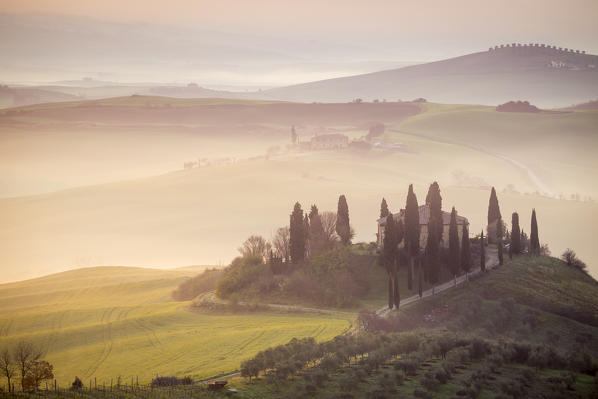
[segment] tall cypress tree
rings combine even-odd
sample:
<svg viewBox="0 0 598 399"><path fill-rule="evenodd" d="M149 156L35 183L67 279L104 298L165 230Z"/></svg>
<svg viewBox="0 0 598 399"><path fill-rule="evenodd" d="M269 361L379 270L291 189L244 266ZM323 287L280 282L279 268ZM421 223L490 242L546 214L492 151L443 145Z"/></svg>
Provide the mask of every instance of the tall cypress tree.
<svg viewBox="0 0 598 399"><path fill-rule="evenodd" d="M404 221L405 219L405 248L407 251L409 261L408 278L408 287L410 291L413 287L414 259L419 253L420 228L419 219L419 212L417 198L413 190L413 185L410 183L406 204Z"/></svg>
<svg viewBox="0 0 598 399"><path fill-rule="evenodd" d="M434 219L436 227L436 239L440 242L442 239L443 232L442 207L442 200L438 183L435 182L430 185L426 198L426 203L429 207L430 219ZM430 233L430 229L428 226L428 233Z"/></svg>
<svg viewBox="0 0 598 399"><path fill-rule="evenodd" d="M389 215L389 211L387 203L385 199L386 198L383 198L381 203L380 212L380 218L383 218L388 216Z"/></svg>
<svg viewBox="0 0 598 399"><path fill-rule="evenodd" d="M324 250L327 243L324 236L324 231L322 223L317 206L316 205L312 205L309 215L309 233L308 237L310 253L313 255L321 252Z"/></svg>
<svg viewBox="0 0 598 399"><path fill-rule="evenodd" d="M307 212L306 212L304 216L304 224L305 244L305 257L308 258L311 254L311 248L310 233L309 235L310 229L309 220Z"/></svg>
<svg viewBox="0 0 598 399"><path fill-rule="evenodd" d="M425 280L435 285L439 280L440 262L440 243L437 237L437 227L438 221L434 218L430 217L428 225L428 234L426 242L425 255L426 273Z"/></svg>
<svg viewBox="0 0 598 399"><path fill-rule="evenodd" d="M471 250L468 230L468 226L464 225L463 227L461 243L461 250L460 259L461 267L467 274L471 269L471 264L472 266L471 257Z"/></svg>
<svg viewBox="0 0 598 399"><path fill-rule="evenodd" d="M503 250L503 226L502 217L498 217L500 218L497 221L497 249L498 253L499 265L503 265L504 261Z"/></svg>
<svg viewBox="0 0 598 399"><path fill-rule="evenodd" d="M521 230L519 226L519 217L517 212L512 213L511 232L511 246L510 250L512 254L519 254L521 251Z"/></svg>
<svg viewBox="0 0 598 399"><path fill-rule="evenodd" d="M306 233L304 223L303 211L300 204L297 202L294 207L292 214L290 216L290 234L289 243L291 260L294 264L298 264L305 259L306 241Z"/></svg>
<svg viewBox="0 0 598 399"><path fill-rule="evenodd" d="M497 197L496 192L494 187L492 187L490 196L489 200L488 213L488 227L489 231L488 236L488 242L491 243L497 241L497 233L495 229L499 219L501 218L501 215Z"/></svg>
<svg viewBox="0 0 598 399"><path fill-rule="evenodd" d="M398 248L398 246L404 237L404 226L403 221L399 219L395 224L395 231L394 229L395 237L395 246L396 250L395 255L394 269L393 280L394 284L393 288L394 298L394 305L397 309L399 308L400 300L399 286L398 277L398 273L400 265L400 258Z"/></svg>
<svg viewBox="0 0 598 399"><path fill-rule="evenodd" d="M459 240L457 223L456 218L456 211L453 206L451 213L450 223L449 228L449 257L448 264L451 273L455 278L459 271Z"/></svg>
<svg viewBox="0 0 598 399"><path fill-rule="evenodd" d="M530 245L530 253L533 255L540 255L540 247L537 222L535 208L532 211L531 221L530 242L529 247Z"/></svg>
<svg viewBox="0 0 598 399"><path fill-rule="evenodd" d="M389 214L386 219L386 223L384 231L383 246L382 255L384 264L386 268L389 280L389 290L388 294L389 304L389 308L392 309L394 302L394 292L395 268L397 248L397 237L395 223L393 215Z"/></svg>
<svg viewBox="0 0 598 399"><path fill-rule="evenodd" d="M345 196L341 195L338 201L337 216L336 227L336 231L340 238L342 243L346 245L350 244L351 236L349 216L349 212L347 202Z"/></svg>
<svg viewBox="0 0 598 399"><path fill-rule="evenodd" d="M485 254L485 250L484 233L482 229L481 236L481 246L480 265L481 270L483 273L486 269Z"/></svg>

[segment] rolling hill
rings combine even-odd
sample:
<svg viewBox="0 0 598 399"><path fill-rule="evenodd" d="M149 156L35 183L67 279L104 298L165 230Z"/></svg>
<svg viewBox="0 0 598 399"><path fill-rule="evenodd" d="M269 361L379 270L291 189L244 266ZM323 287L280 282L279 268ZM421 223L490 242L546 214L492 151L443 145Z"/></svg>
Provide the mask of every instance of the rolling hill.
<svg viewBox="0 0 598 399"><path fill-rule="evenodd" d="M185 279L198 273L204 267L164 270L125 267L95 267L74 270L30 280L0 285L0 348L10 347L20 340L29 340L44 350L44 358L54 365L54 373L61 387L69 386L76 375L86 381L97 378L98 384L114 382L120 377L125 381L138 376L140 383L146 383L157 375L190 375L196 378L205 378L237 369L241 360L272 344L285 343L293 337L313 337L319 340L331 338L348 328L350 321L330 315L279 313L220 314L194 312L189 309L190 302L173 302L170 296L172 290Z"/></svg>
<svg viewBox="0 0 598 399"><path fill-rule="evenodd" d="M445 60L384 71L271 89L263 92L265 98L294 101L344 102L359 98L369 101L373 99L408 100L422 97L435 102L463 104L479 104L496 105L512 100L525 99L541 107L563 107L593 99L598 91L598 56L568 52L550 48L525 46L521 47L506 47Z"/></svg>

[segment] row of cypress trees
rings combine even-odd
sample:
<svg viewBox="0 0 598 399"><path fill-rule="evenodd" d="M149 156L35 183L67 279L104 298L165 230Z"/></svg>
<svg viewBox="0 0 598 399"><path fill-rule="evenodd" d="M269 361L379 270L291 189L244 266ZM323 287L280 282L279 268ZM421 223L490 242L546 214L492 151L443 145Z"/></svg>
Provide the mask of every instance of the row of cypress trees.
<svg viewBox="0 0 598 399"><path fill-rule="evenodd" d="M488 230L489 228L488 240L489 244L496 240L498 250L499 264L503 265L503 240L505 233L508 234L505 230L501 215L495 188L492 187L489 203L488 212ZM517 212L512 213L510 238L509 255L518 254L524 251L524 242L525 234L520 227L519 216ZM535 209L532 209L529 245L529 253L533 255L539 255L541 249L539 241L537 219ZM495 227L495 234L491 235L490 230Z"/></svg>
<svg viewBox="0 0 598 399"><path fill-rule="evenodd" d="M296 202L290 217L290 227L289 250L292 264L299 264L305 260L310 251L317 252L326 248L319 248L323 243L324 230L317 206L312 204L309 214L303 210L299 202ZM338 202L335 229L342 244L349 245L351 241L352 235L350 224L348 206L345 195L340 195Z"/></svg>
<svg viewBox="0 0 598 399"><path fill-rule="evenodd" d="M387 201L383 197L380 209L380 218L386 218L381 256L381 260L388 273L388 308L398 307L400 302L398 272L401 265L398 245L403 242L407 260L407 288L412 291L416 278L420 297L422 293L423 281L435 284L439 282L441 270L441 244L444 231L444 223L442 215L442 199L438 183L434 182L430 185L426 198L426 203L429 207L428 233L424 253L420 248L420 227L418 203L412 185L409 186L403 218L396 221L389 209ZM472 267L471 244L467 225L463 226L461 239L459 240L456 209L452 206L448 235L448 257L446 265L456 284L456 277L460 271L469 273ZM492 186L488 210L488 227L494 229L493 234L487 236L488 242L496 242L498 251L499 265L503 265L503 238L505 230L495 189ZM509 255L522 253L522 231L519 226L519 216L515 211L512 215L512 230L510 236ZM534 208L532 212L529 251L532 255L540 255L540 249L536 213ZM485 240L483 229L481 233L480 266L482 271L486 271Z"/></svg>
<svg viewBox="0 0 598 399"><path fill-rule="evenodd" d="M409 290L413 289L414 283L417 283L418 291L421 297L423 282L435 284L439 282L441 270L441 244L444 227L442 215L442 199L438 182L430 184L425 204L429 206L430 212L425 250L422 254L420 247L420 226L418 201L413 189L413 185L409 186L404 214L404 218L396 220L393 215L389 212L386 200L382 198L380 217L386 219L381 257L382 262L386 268L389 277L388 288L388 300L389 308L398 307L400 302L398 275L401 261L398 245L403 242L407 260L407 285ZM467 226L464 226L460 243L456 219L457 213L453 206L449 227L448 248L448 261L447 266L455 279L460 270L469 272L471 268L471 251Z"/></svg>

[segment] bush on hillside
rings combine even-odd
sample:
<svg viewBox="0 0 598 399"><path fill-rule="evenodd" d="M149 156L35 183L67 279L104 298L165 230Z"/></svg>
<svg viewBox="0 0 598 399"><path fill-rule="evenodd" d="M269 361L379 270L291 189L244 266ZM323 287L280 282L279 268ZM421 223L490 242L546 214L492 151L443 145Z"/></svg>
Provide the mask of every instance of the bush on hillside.
<svg viewBox="0 0 598 399"><path fill-rule="evenodd" d="M182 385L193 385L193 380L189 377L179 378L171 376L159 376L151 380L151 387L162 387Z"/></svg>
<svg viewBox="0 0 598 399"><path fill-rule="evenodd" d="M223 270L215 269L207 269L200 274L181 283L172 293L172 298L176 301L185 301L190 300L196 297L200 294L215 289L217 283L224 273Z"/></svg>
<svg viewBox="0 0 598 399"><path fill-rule="evenodd" d="M230 266L225 269L225 275L216 283L216 291L218 296L222 298L229 298L232 294L236 293L240 295L242 291L247 296L252 296L270 292L275 286L274 276L270 267L263 262L263 258L259 256L248 255L243 257L238 257L234 259Z"/></svg>
<svg viewBox="0 0 598 399"><path fill-rule="evenodd" d="M561 259L567 263L567 265L576 268L581 271L587 274L587 265L577 257L576 252L569 248L561 255Z"/></svg>
<svg viewBox="0 0 598 399"><path fill-rule="evenodd" d="M527 101L510 101L500 105L496 107L496 111L503 112L521 112L536 113L540 111L536 106L532 105Z"/></svg>

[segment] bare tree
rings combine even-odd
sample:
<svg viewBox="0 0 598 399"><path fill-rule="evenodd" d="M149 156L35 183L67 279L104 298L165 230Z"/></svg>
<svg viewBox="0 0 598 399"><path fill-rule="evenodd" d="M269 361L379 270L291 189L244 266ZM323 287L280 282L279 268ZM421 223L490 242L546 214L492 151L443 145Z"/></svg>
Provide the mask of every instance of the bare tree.
<svg viewBox="0 0 598 399"><path fill-rule="evenodd" d="M338 236L336 233L336 224L337 216L335 212L328 211L321 213L320 217L322 225L324 232L324 237L330 247L332 247L334 243L338 241Z"/></svg>
<svg viewBox="0 0 598 399"><path fill-rule="evenodd" d="M276 256L289 262L290 256L290 229L287 225L278 229L272 239L272 243Z"/></svg>
<svg viewBox="0 0 598 399"><path fill-rule="evenodd" d="M266 259L271 248L271 244L266 241L262 236L252 235L237 249L244 256L252 255L253 256L261 256Z"/></svg>
<svg viewBox="0 0 598 399"><path fill-rule="evenodd" d="M25 385L25 378L31 369L34 363L41 358L42 354L41 350L34 345L30 342L25 341L21 341L17 343L14 352L14 359L20 372L21 380L21 386L24 387Z"/></svg>
<svg viewBox="0 0 598 399"><path fill-rule="evenodd" d="M15 376L17 371L17 367L11 354L8 348L3 348L0 352L0 372L6 377L8 384L8 392L12 392L12 388L11 379Z"/></svg>

